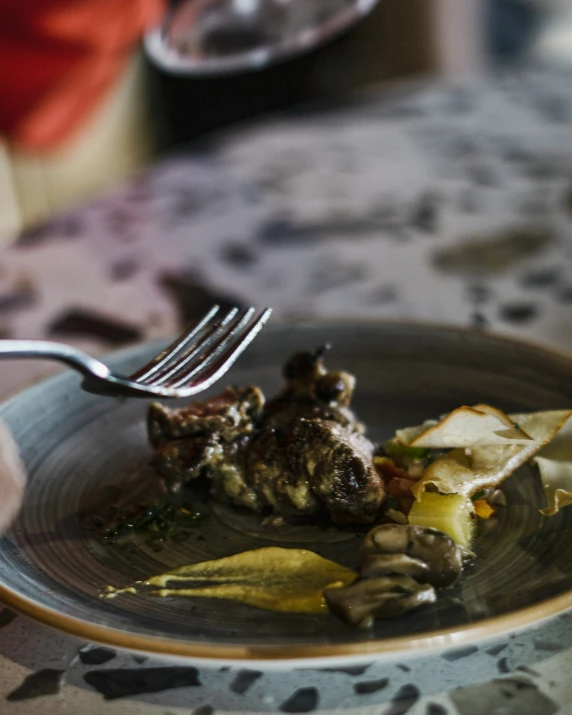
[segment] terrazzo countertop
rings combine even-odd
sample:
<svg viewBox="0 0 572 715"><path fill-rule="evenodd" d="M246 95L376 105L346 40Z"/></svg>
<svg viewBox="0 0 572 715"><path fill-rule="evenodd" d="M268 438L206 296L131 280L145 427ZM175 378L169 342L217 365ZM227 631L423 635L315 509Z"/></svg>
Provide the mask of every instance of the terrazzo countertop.
<svg viewBox="0 0 572 715"><path fill-rule="evenodd" d="M572 351L572 70L536 66L463 86L428 84L360 96L338 108L315 108L220 135L187 154L178 154L111 195L25 234L0 256L0 336L57 339L98 354L139 340L171 335L214 302L271 305L279 318L359 316L439 322L486 329ZM112 651L57 633L4 609L0 611L0 713L8 715L39 713L210 715L216 711L301 713L344 709L392 715L494 715L543 715L572 712L572 613L565 613L535 628L443 653L391 660L353 668L280 672L201 667ZM0 391L4 396L49 372L45 364L19 362L2 364Z"/></svg>

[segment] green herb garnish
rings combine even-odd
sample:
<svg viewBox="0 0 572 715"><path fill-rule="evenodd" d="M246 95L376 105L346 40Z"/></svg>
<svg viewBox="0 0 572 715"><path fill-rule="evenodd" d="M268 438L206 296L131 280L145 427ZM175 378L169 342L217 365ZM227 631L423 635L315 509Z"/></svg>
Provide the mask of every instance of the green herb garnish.
<svg viewBox="0 0 572 715"><path fill-rule="evenodd" d="M176 543L182 543L190 537L192 530L208 517L195 511L192 505L177 506L164 500L159 500L149 503L137 503L128 507L108 506L102 514L93 516L88 527L90 531L107 543L116 545L122 549L135 548L133 538L137 537L153 550L158 551L162 549L166 541L170 540Z"/></svg>
<svg viewBox="0 0 572 715"><path fill-rule="evenodd" d="M385 452L390 456L405 457L415 460L423 460L429 457L431 452L428 448L413 447L401 444L392 440L388 440L384 445Z"/></svg>

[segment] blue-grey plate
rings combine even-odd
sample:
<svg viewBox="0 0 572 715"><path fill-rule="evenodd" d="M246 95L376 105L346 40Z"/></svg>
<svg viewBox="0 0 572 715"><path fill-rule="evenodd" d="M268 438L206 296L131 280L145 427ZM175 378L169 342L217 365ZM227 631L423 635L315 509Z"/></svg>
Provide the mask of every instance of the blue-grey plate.
<svg viewBox="0 0 572 715"><path fill-rule="evenodd" d="M221 556L277 542L214 513L187 542L156 552L142 548L131 554L101 544L82 529L77 515L94 505L109 485L127 483L140 473L154 479L147 466L151 453L145 434L146 402L98 398L80 391L77 375L66 372L18 395L0 408L0 415L13 430L29 473L29 486L22 512L10 532L0 540L0 597L6 604L46 624L89 640L127 649L229 663L239 661L262 662L267 666L357 662L405 651L450 647L537 622L572 605L572 507L551 518L542 517L543 496L535 470L526 466L506 482L507 507L499 510L497 527L479 535L476 542L477 564L453 590L442 592L437 604L390 621L380 621L372 631L354 630L331 615L277 614L226 601L167 598L127 594L108 601L99 597L104 585L118 586L188 563ZM410 324L334 322L317 324L267 326L223 383L260 385L268 395L279 388L281 364L291 351L332 343L328 365L349 370L358 377L355 408L374 440L387 438L399 427L415 423L463 404L488 402L510 412L572 407L572 359L536 347L477 332ZM352 567L361 537L348 535L342 540L324 538L321 531L300 536L300 544ZM109 358L111 366L127 373L157 352L157 345L142 345Z"/></svg>

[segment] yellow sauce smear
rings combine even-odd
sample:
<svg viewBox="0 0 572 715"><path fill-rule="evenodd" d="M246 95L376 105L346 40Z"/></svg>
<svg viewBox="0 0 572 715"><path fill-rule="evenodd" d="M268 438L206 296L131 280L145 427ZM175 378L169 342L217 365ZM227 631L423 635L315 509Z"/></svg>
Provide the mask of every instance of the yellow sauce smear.
<svg viewBox="0 0 572 715"><path fill-rule="evenodd" d="M137 592L133 586L129 586L124 588L115 588L111 586L105 586L101 595L100 593L100 597L107 599L111 599L121 594L125 593L136 594Z"/></svg>
<svg viewBox="0 0 572 715"><path fill-rule="evenodd" d="M321 613L328 611L323 594L325 588L341 587L351 584L356 578L355 572L307 550L266 547L215 560L184 566L172 571L152 577L143 583L148 586L159 588L152 593L159 596L202 597L232 600L263 609L282 612ZM210 585L198 585L205 582Z"/></svg>

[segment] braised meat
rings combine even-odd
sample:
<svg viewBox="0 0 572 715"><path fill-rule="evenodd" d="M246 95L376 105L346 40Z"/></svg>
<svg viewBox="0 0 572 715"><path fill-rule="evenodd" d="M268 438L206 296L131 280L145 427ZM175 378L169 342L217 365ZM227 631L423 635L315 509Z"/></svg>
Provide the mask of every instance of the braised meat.
<svg viewBox="0 0 572 715"><path fill-rule="evenodd" d="M373 444L362 435L351 431L337 423L317 420L301 420L296 424L295 431L299 453L313 491L327 508L334 522L339 524L357 522L372 522L378 513L383 493L383 483L373 465Z"/></svg>
<svg viewBox="0 0 572 715"><path fill-rule="evenodd" d="M299 419L318 420L338 423L352 431L365 432L364 426L356 420L355 416L349 408L355 386L355 378L347 372L337 371L327 371L324 365L323 356L326 346L313 351L296 353L286 363L283 369L283 376L286 382L285 386L281 393L266 403L264 411L264 427L286 427Z"/></svg>
<svg viewBox="0 0 572 715"><path fill-rule="evenodd" d="M383 482L373 465L373 444L363 435L364 429L349 408L356 380L346 372L325 370L322 348L315 351L298 353L290 358L284 368L285 386L281 393L266 403L259 388L228 388L217 397L174 410L155 403L149 408L148 425L150 440L155 450L155 463L161 472L175 486L204 475L211 480L211 493L214 498L256 511L267 509L286 516L315 514L326 510L336 524L371 523L378 513L384 496Z"/></svg>
<svg viewBox="0 0 572 715"><path fill-rule="evenodd" d="M148 430L151 443L155 448L173 440L208 434L216 434L227 443L242 435L252 433L260 420L264 405L264 396L256 386L242 389L228 387L219 395L205 402L197 402L178 409L170 409L158 403L153 403L148 416Z"/></svg>
<svg viewBox="0 0 572 715"><path fill-rule="evenodd" d="M210 477L213 482L212 492L234 503L256 511L264 506L264 501L247 482L245 469L249 442L262 418L264 399L262 392L256 387L231 388L205 402L191 404L179 409L170 409L158 403L151 403L148 415L148 432L151 443L155 449L154 462L159 470L175 488L186 482L204 475Z"/></svg>

